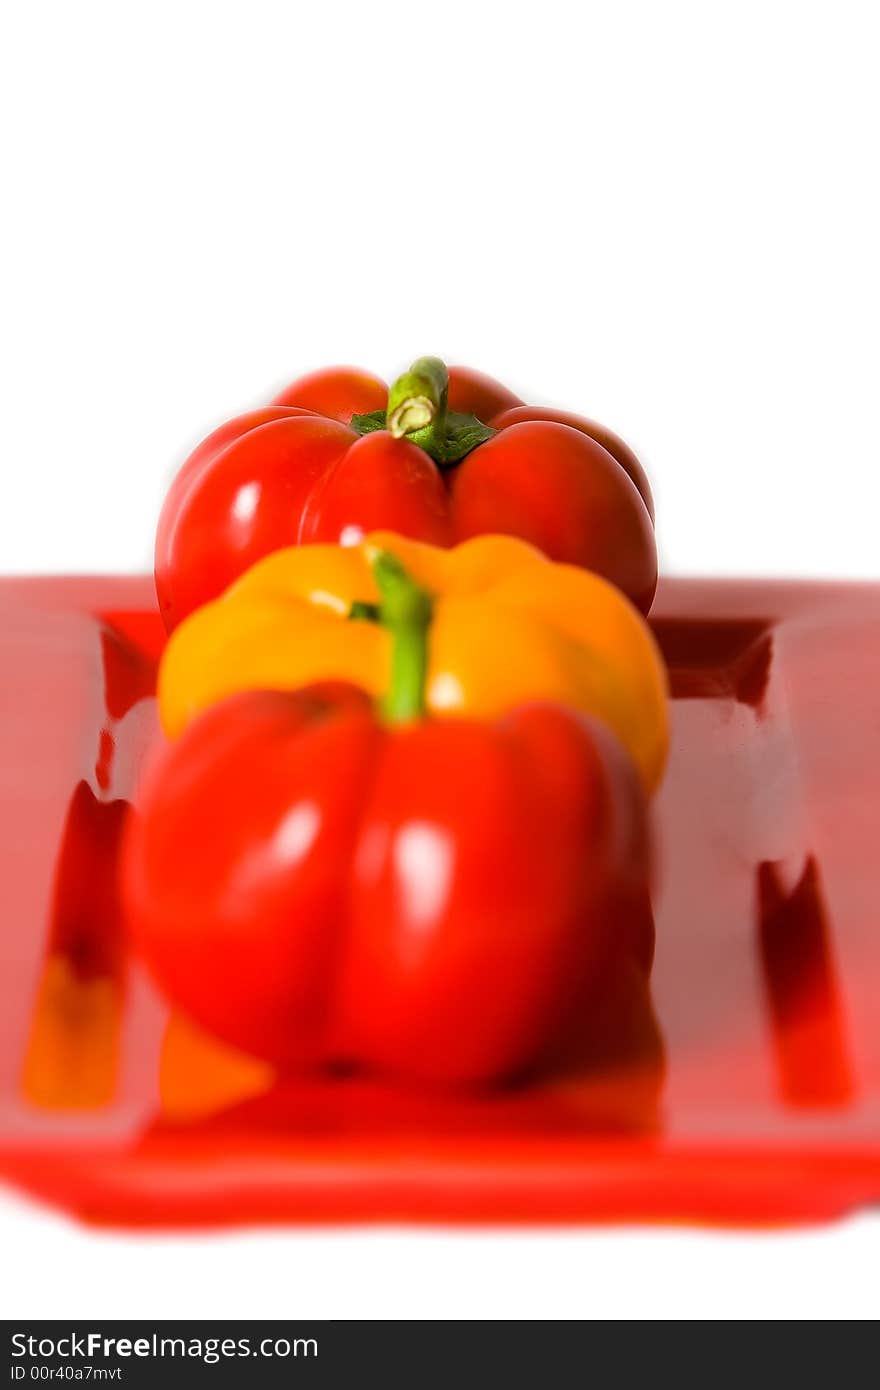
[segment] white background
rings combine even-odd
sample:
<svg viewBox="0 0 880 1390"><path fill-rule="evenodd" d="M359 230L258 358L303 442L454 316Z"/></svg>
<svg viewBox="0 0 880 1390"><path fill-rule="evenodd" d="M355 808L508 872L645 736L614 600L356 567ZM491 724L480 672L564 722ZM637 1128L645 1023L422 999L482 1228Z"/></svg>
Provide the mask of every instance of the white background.
<svg viewBox="0 0 880 1390"><path fill-rule="evenodd" d="M6 3L0 36L2 167L0 378L3 400L0 570L140 570L148 564L155 516L171 471L202 434L310 367L349 360L390 375L424 351L483 367L535 401L565 404L613 425L642 453L655 487L663 566L678 572L878 574L878 117L876 8L870 3L484 3L162 3ZM313 1233L151 1241L89 1234L7 1196L0 1198L0 1310L7 1315L694 1316L876 1314L880 1222L867 1216L827 1231L768 1237L656 1232L543 1234Z"/></svg>

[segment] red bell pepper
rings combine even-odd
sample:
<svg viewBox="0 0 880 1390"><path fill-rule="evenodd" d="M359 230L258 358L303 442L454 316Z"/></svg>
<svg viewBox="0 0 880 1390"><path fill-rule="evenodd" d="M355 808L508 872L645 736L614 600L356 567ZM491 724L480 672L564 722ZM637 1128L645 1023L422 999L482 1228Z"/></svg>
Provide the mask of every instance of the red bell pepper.
<svg viewBox="0 0 880 1390"><path fill-rule="evenodd" d="M646 815L644 794L630 758L605 725L553 703L521 706L495 722L422 718L430 602L401 569L382 575L380 617L392 630L395 654L384 722L363 694L349 685L235 695L201 715L163 752L144 785L123 856L126 901L136 943L173 1002L226 1041L281 1066L359 1065L431 1082L485 1083L519 1073L552 1053L612 957L635 946L625 924L638 921L646 890Z"/></svg>
<svg viewBox="0 0 880 1390"><path fill-rule="evenodd" d="M169 630L197 607L216 596L266 553L295 543L355 541L380 528L443 546L483 533L508 533L530 541L553 559L590 568L614 582L644 613L650 608L658 577L652 499L642 466L622 440L600 425L575 415L524 405L504 387L481 374L426 358L387 389L378 379L350 368L318 372L293 384L272 404L224 424L197 447L172 484L158 526L155 562L159 604Z"/></svg>

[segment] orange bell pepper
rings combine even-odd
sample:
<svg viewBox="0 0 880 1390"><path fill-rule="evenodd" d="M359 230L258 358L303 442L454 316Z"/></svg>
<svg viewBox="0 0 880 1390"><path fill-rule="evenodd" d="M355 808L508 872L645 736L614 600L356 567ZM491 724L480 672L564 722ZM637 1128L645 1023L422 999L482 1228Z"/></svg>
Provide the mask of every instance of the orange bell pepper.
<svg viewBox="0 0 880 1390"><path fill-rule="evenodd" d="M346 680L379 699L391 688L392 637L387 625L351 619L370 616L382 601L380 566L399 564L430 597L432 612L427 639L425 701L429 716L494 718L528 701L557 701L599 718L613 730L630 753L648 791L661 779L668 745L667 688L664 664L646 623L625 597L602 577L573 566L553 563L527 543L508 536L480 536L449 550L377 532L356 546L314 545L281 549L259 562L218 599L193 612L171 636L160 667L159 701L162 724L168 736L177 737L197 714L233 693L255 689L295 689L317 682Z"/></svg>

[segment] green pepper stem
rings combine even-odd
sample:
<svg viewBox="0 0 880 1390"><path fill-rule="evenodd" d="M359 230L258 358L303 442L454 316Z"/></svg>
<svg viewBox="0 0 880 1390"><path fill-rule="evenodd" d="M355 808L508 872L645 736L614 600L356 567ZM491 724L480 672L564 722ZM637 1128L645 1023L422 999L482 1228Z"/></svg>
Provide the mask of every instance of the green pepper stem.
<svg viewBox="0 0 880 1390"><path fill-rule="evenodd" d="M383 715L392 723L412 722L422 717L425 711L425 690L428 661L428 640L433 611L432 597L412 579L396 556L386 550L376 550L369 558L380 597L378 612L379 622L388 630L392 641L391 674L390 686L382 702Z"/></svg>
<svg viewBox="0 0 880 1390"><path fill-rule="evenodd" d="M386 427L395 438L407 436L424 448L444 437L446 426L448 387L448 369L439 358L425 357L417 360L410 369L394 382L389 391L386 419Z"/></svg>
<svg viewBox="0 0 880 1390"><path fill-rule="evenodd" d="M366 621L378 623L380 619L380 614L379 605L366 602L365 601L355 600L351 605L348 615L348 619L352 621Z"/></svg>

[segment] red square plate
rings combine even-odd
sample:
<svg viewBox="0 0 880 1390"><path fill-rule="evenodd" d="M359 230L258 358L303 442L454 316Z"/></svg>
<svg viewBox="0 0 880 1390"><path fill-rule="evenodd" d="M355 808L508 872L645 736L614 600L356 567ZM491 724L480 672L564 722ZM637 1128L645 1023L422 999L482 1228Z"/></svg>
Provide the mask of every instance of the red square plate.
<svg viewBox="0 0 880 1390"><path fill-rule="evenodd" d="M674 702L672 759L655 811L658 877L654 906L658 947L650 986L620 979L603 1019L591 1019L581 1063L538 1084L485 1097L408 1092L361 1079L283 1078L205 1038L168 1011L126 949L115 888L118 837L142 759L156 735L153 684L162 635L147 579L93 579L0 582L0 859L0 1173L21 1187L90 1220L130 1224L383 1220L522 1222L669 1219L775 1223L831 1217L880 1196L880 856L876 845L880 778L880 586L666 581L651 618L670 666Z"/></svg>

